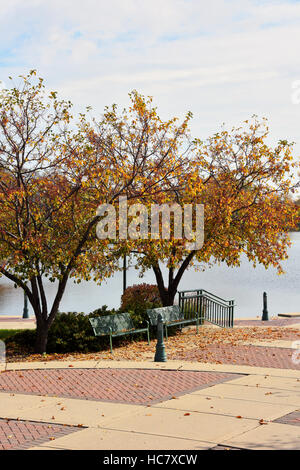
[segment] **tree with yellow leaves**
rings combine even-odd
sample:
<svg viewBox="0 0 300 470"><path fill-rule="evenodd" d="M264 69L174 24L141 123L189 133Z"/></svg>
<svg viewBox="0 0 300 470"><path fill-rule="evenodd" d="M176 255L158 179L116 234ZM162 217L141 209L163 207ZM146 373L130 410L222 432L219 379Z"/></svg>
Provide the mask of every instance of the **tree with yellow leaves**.
<svg viewBox="0 0 300 470"><path fill-rule="evenodd" d="M282 273L281 261L287 258L287 251L290 244L288 231L295 226L299 220L295 205L287 199L295 185L294 180L295 172L300 162L292 157L292 145L283 139L274 147L269 146L267 142L269 131L265 120L260 121L255 117L249 122L245 122L243 127L224 130L210 138L205 142L195 141L195 149L187 171L179 175L178 188L172 193L158 192L152 201L161 204L165 203L171 205L175 202L183 209L186 204L203 204L205 217L204 242L200 249L190 249L188 238L177 239L173 233L169 240L160 239L155 241L140 239L127 245L128 252L135 256L142 275L146 269L153 269L163 305L172 305L181 279L187 269L199 264L203 270L210 264L224 262L229 266L239 266L242 254L246 255L253 265L262 264L266 268L272 266ZM167 275L165 279L163 266L167 268Z"/></svg>
<svg viewBox="0 0 300 470"><path fill-rule="evenodd" d="M71 114L71 103L58 99L56 92L47 93L42 79L36 79L36 71L31 71L27 76L21 77L19 85L1 91L0 96L0 273L25 291L37 320L36 352L42 353L46 351L48 332L55 318L68 281L72 277L76 280L92 278L99 282L112 274L117 267L117 259L111 255L110 241L96 239L96 226L101 217L97 213L97 207L101 204L112 204L121 195L137 200L162 191L170 191L177 183L176 175L185 168L191 146L187 134L188 115L181 125L173 119L164 123L159 117L150 100L146 100L135 91L130 95L132 106L119 115L115 105L106 109L100 121L89 122L83 114L76 125ZM54 300L47 298L45 287L45 278L57 281ZM178 157L178 147L185 145L186 156Z"/></svg>

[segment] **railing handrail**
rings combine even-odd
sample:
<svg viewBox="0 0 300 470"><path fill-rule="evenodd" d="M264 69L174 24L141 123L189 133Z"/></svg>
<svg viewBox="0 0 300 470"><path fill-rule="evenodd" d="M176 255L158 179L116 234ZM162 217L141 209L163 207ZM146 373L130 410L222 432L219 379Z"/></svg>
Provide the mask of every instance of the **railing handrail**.
<svg viewBox="0 0 300 470"><path fill-rule="evenodd" d="M216 304L221 305L226 308L229 308L236 305L233 300L231 301L227 301L230 303L225 303L226 301L221 300L217 300L217 301L213 298L209 298L211 297L205 294L200 294L198 295L193 295L184 297L181 297L181 301L183 299L199 299L200 297L209 299L210 300L213 302L218 303Z"/></svg>
<svg viewBox="0 0 300 470"><path fill-rule="evenodd" d="M204 289L196 289L192 290L178 291L178 293L179 295L184 297L184 294L187 293L193 292L197 293L204 292L209 296L213 298L217 299L225 303L232 304L233 301L234 303L234 300L226 300L211 293L212 292L207 291ZM195 297L193 296L187 296L190 297ZM198 296L199 296L199 294L195 294Z"/></svg>
<svg viewBox="0 0 300 470"><path fill-rule="evenodd" d="M185 303L188 307L192 307L196 305L196 312L200 307L200 312L202 315L202 309L204 306L204 320L222 327L233 327L234 317L234 309L235 305L234 300L225 300L203 289L197 289L195 290L179 291L179 307L184 310ZM192 295L184 295L186 294L194 294Z"/></svg>

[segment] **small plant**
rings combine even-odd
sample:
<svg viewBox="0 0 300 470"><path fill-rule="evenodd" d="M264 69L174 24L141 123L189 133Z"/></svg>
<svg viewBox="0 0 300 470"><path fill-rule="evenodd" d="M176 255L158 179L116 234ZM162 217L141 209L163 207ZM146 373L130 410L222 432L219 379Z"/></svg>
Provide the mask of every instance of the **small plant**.
<svg viewBox="0 0 300 470"><path fill-rule="evenodd" d="M95 310L89 314L89 317L95 317L111 315L118 313L115 309L108 310L108 307L105 305L103 305L103 306Z"/></svg>

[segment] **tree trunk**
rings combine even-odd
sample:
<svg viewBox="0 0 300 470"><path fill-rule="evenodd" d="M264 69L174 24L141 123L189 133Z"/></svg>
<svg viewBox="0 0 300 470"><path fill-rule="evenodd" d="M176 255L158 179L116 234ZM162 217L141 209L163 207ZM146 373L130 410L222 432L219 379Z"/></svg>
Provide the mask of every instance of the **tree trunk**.
<svg viewBox="0 0 300 470"><path fill-rule="evenodd" d="M158 288L160 296L163 306L172 306L176 295L178 286L183 275L185 271L188 267L196 252L192 250L182 263L175 277L173 267L169 268L168 284L168 288L166 289L161 269L160 268L159 263L152 265L153 270L155 275Z"/></svg>
<svg viewBox="0 0 300 470"><path fill-rule="evenodd" d="M156 278L158 288L161 300L163 306L172 306L174 302L174 300L177 290L177 284L173 281L171 276L169 276L169 286L167 290L165 287L163 277L159 266L158 264L153 266L153 268Z"/></svg>
<svg viewBox="0 0 300 470"><path fill-rule="evenodd" d="M166 306L172 306L174 303L175 296L177 291L169 288L169 289L164 291L163 295L160 295L164 308Z"/></svg>
<svg viewBox="0 0 300 470"><path fill-rule="evenodd" d="M47 353L46 352L47 344L49 327L46 322L39 322L37 321L36 335L35 352L39 354Z"/></svg>
<svg viewBox="0 0 300 470"><path fill-rule="evenodd" d="M36 284L33 279L32 283L33 287L32 305L37 321L36 334L35 353L41 354L46 353L48 338L48 334L51 326L54 321L58 311L61 299L65 290L68 278L68 274L66 274L63 280L59 282L59 286L49 315L48 316L47 304L43 286L42 284L42 280L40 277L39 282L40 293L42 300L42 309L41 306L40 299Z"/></svg>

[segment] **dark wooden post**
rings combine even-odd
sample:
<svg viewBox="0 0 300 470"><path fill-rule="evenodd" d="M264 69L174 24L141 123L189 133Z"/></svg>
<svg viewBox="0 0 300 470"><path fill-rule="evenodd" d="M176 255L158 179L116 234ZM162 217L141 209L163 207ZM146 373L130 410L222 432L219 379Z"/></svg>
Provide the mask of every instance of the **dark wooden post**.
<svg viewBox="0 0 300 470"><path fill-rule="evenodd" d="M267 294L265 291L263 294L263 310L262 321L267 321L269 320L268 316L267 303Z"/></svg>

